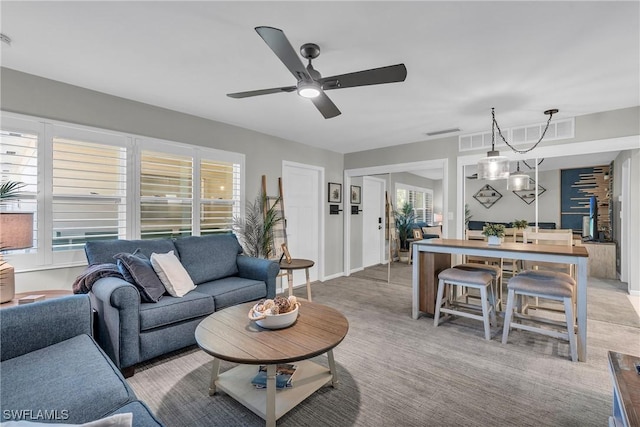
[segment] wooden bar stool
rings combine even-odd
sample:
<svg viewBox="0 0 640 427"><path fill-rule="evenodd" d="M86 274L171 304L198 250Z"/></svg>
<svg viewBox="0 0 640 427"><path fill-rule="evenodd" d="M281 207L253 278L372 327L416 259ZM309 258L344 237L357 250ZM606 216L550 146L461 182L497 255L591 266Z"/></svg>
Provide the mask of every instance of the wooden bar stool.
<svg viewBox="0 0 640 427"><path fill-rule="evenodd" d="M577 361L577 347L574 326L573 295L574 291L572 285L564 280L552 277L518 275L508 281L508 296L503 331L502 344L507 344L510 327L539 333L545 335L566 340L569 342L571 361ZM566 321L560 322L515 312L514 307L516 298L523 296L537 297L563 302ZM517 323L512 320L517 318L540 322L565 328L566 332L533 326L529 324Z"/></svg>
<svg viewBox="0 0 640 427"><path fill-rule="evenodd" d="M493 276L489 273L485 271L473 270L470 271L456 268L449 268L444 270L438 275L439 281L434 319L434 326L438 326L440 322L440 316L441 312L482 321L484 324L485 340L490 340L490 323L496 324L496 318L495 297L492 286ZM452 286L459 286L469 288L480 289L480 305L458 302L449 297L445 298L445 286L448 290L447 295L453 294ZM483 313L479 315L466 311L462 311L456 308L463 308L469 310L479 310Z"/></svg>

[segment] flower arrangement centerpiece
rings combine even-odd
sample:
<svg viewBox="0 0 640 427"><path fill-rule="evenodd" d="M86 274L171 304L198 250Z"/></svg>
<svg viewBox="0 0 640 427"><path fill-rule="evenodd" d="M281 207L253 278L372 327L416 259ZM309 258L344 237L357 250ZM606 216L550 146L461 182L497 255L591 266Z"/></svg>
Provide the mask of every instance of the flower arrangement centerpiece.
<svg viewBox="0 0 640 427"><path fill-rule="evenodd" d="M501 239L505 236L505 227L503 224L485 223L482 233L483 235L488 237L488 243L492 245L498 245L501 243Z"/></svg>

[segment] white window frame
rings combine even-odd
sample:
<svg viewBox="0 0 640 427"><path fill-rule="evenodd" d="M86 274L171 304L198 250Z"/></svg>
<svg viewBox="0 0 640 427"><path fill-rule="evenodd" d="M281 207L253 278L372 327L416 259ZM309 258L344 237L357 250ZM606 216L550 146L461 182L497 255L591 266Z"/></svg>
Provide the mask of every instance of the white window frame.
<svg viewBox="0 0 640 427"><path fill-rule="evenodd" d="M37 234L38 247L34 253L23 253L7 254L6 257L18 272L34 271L86 265L86 257L83 250L53 251L52 192L53 158L52 137L57 136L108 145L110 144L126 148L127 185L126 192L127 201L125 218L126 226L125 239L140 239L140 153L143 146L147 150L192 157L194 166L193 196L193 235L200 235L200 186L199 173L201 159L238 164L240 181L238 199L234 207L234 215L242 215L245 209L245 154L131 134L19 114L0 111L1 126L4 130L34 134L38 139L38 187L36 196L38 221ZM61 129L65 131L64 136L54 131Z"/></svg>
<svg viewBox="0 0 640 427"><path fill-rule="evenodd" d="M397 196L398 190L404 190L408 191L421 192L430 195L431 201L431 213L430 218L426 218L424 222L425 222L429 225L433 225L433 205L434 201L433 196L434 193L432 189L414 186L398 182L395 184L395 188L394 199L395 197L396 210L401 208L398 201ZM416 207L413 207L414 215L416 214ZM426 209L426 207L418 208L419 209ZM417 214L416 219L417 221Z"/></svg>

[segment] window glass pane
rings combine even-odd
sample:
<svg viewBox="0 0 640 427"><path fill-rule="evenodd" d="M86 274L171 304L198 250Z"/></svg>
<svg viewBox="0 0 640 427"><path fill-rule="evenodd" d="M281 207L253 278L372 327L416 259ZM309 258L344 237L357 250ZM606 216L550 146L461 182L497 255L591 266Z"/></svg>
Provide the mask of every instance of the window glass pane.
<svg viewBox="0 0 640 427"><path fill-rule="evenodd" d="M91 240L115 239L126 236L125 216L126 212L126 148L59 137L53 137L53 177L52 188L53 202L52 211L53 215L52 242L54 250L62 250L81 249L85 242Z"/></svg>
<svg viewBox="0 0 640 427"><path fill-rule="evenodd" d="M200 164L201 196L200 226L202 235L223 231L227 231L231 229L232 221L234 215L238 210L240 197L239 166L232 163L214 161L212 160L202 160Z"/></svg>
<svg viewBox="0 0 640 427"><path fill-rule="evenodd" d="M143 150L141 154L141 170L140 181L141 203L140 207L141 223L141 238L175 237L192 235L193 179L193 159L189 157Z"/></svg>
<svg viewBox="0 0 640 427"><path fill-rule="evenodd" d="M0 165L1 177L0 182L4 184L10 181L19 182L25 185L19 189L19 197L3 200L2 205L2 211L13 212L28 212L33 213L33 239L31 248L6 251L13 253L24 253L35 252L38 246L37 237L38 223L36 197L38 188L37 187L37 145L38 139L37 135L14 132L3 130L0 133Z"/></svg>

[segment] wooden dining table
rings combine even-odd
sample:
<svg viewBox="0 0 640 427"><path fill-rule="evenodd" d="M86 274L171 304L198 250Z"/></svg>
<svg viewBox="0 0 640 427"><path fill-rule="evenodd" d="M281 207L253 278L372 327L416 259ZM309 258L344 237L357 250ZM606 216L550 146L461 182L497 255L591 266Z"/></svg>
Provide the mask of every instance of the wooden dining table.
<svg viewBox="0 0 640 427"><path fill-rule="evenodd" d="M586 341L587 335L587 272L588 252L584 246L568 246L504 242L499 245L489 245L486 241L454 239L430 239L413 242L412 316L413 319L418 319L421 313L435 315L435 304L438 281L438 274L445 269L452 266L451 255L465 255L550 262L576 265L576 278L577 284L576 295L577 333L578 360L586 363L587 357Z"/></svg>

